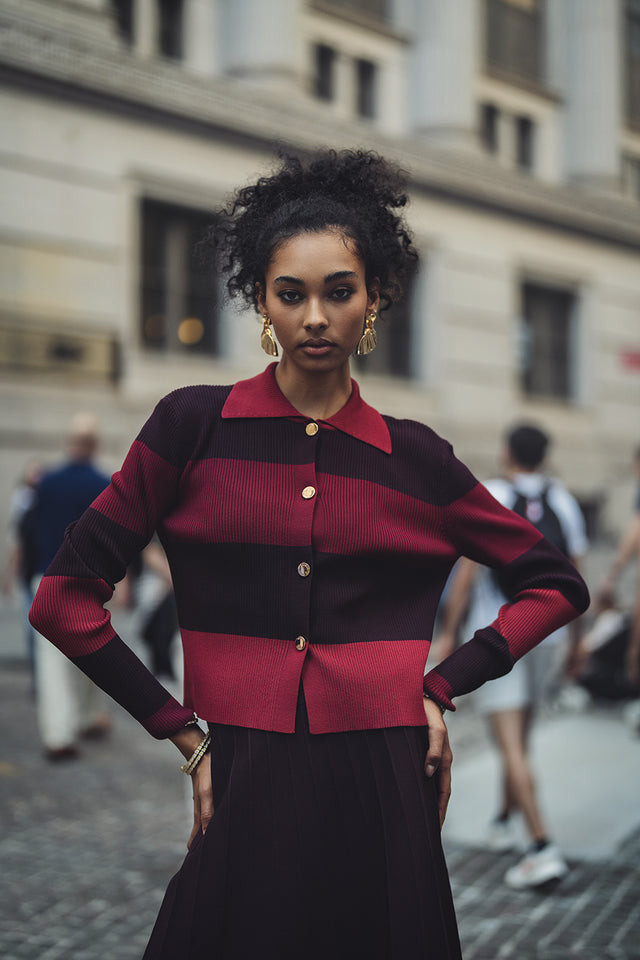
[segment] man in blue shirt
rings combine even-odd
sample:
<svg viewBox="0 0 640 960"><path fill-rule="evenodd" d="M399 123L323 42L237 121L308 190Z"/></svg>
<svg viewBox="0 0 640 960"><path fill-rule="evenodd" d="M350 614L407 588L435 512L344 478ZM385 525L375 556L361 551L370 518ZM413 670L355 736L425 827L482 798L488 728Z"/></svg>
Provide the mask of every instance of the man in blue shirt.
<svg viewBox="0 0 640 960"><path fill-rule="evenodd" d="M67 444L68 458L62 465L45 473L37 488L34 515L37 578L41 577L53 559L62 542L66 527L79 517L110 482L110 478L98 470L93 463L99 441L97 424L93 417L79 413L73 418ZM52 760L72 759L77 755L76 741L79 735L108 730L109 722L102 693L74 664L43 637L36 634L37 711L39 729L47 757Z"/></svg>

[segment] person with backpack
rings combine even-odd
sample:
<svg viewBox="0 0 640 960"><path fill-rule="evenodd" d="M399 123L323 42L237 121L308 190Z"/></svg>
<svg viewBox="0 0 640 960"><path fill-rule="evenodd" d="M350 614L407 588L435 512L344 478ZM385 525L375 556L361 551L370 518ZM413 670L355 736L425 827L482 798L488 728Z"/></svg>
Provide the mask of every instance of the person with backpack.
<svg viewBox="0 0 640 960"><path fill-rule="evenodd" d="M573 622L569 628L559 628L516 664L509 674L487 683L474 695L477 709L487 717L492 737L499 751L502 769L502 804L487 832L487 845L493 850L506 852L517 849L512 814L520 810L532 844L520 861L505 873L505 882L513 888L529 888L559 879L566 874L568 867L557 846L552 841L537 800L535 780L528 756L528 743L535 711L549 698L565 672L571 673L580 635ZM544 464L550 441L548 435L534 425L524 424L512 428L507 434L503 457L504 477L487 482L486 487L500 503L527 519L577 566L587 547L584 520L578 503L562 484L545 473ZM510 599L501 582L499 574L464 557L458 563L449 586L438 644L438 656L447 656L455 646L458 629L466 614L466 631L474 631L480 624L497 620L499 609Z"/></svg>

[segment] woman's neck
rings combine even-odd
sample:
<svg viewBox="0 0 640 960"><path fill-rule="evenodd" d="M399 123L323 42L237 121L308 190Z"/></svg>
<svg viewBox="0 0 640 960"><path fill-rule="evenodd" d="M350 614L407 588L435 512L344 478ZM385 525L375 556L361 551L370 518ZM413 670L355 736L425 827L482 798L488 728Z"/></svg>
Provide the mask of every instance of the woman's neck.
<svg viewBox="0 0 640 960"><path fill-rule="evenodd" d="M328 419L336 413L347 403L353 391L348 363L342 368L324 373L304 374L283 359L278 364L275 371L276 381L281 392L298 412L313 419Z"/></svg>

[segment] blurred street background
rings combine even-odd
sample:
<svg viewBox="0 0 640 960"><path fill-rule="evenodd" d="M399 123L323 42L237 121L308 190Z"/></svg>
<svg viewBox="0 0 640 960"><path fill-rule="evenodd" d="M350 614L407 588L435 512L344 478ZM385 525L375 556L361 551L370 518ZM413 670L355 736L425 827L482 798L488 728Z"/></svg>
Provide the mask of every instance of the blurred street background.
<svg viewBox="0 0 640 960"><path fill-rule="evenodd" d="M123 711L116 707L114 730L105 741L83 743L77 762L51 765L39 748L29 674L21 646L21 627L18 610L6 601L0 608L0 722L3 734L0 754L0 956L8 960L140 960L167 883L183 859L190 827L190 787L178 770L179 758L172 744L155 741ZM494 813L498 779L496 758L471 698L463 698L456 714L447 717L454 751L454 787L444 837L465 960L638 960L640 956L640 739L625 722L623 705L600 701L579 712L558 708L543 715L534 737L534 760L543 777L542 803L553 822L555 838L568 858L570 872L556 887L518 892L506 887L502 876L518 855L490 852L481 845L489 817Z"/></svg>
<svg viewBox="0 0 640 960"><path fill-rule="evenodd" d="M385 413L424 421L453 442L457 454L483 480L498 474L501 437L514 422L536 423L554 438L550 468L580 501L592 547L584 562L587 583L596 590L632 515L637 480L631 465L640 441L640 0L0 0L0 564L6 594L0 600L0 861L0 956L41 960L106 960L140 956L168 878L180 862L189 828L187 799L171 745L156 743L119 711L110 738L86 745L75 764L47 764L37 738L19 594L10 579L12 501L26 471L59 462L72 415L89 413L101 423L101 467L114 471L158 398L189 382L230 383L264 369L257 316L226 303L219 279L192 254L216 208L234 188L268 169L278 144L305 152L322 146L376 149L410 171L409 219L422 260L405 303L393 306L374 354L353 364L366 399ZM497 762L470 697L449 720L456 758L454 794L445 835L466 960L629 960L640 957L640 744L621 701L566 702L545 714L536 732L534 758L543 776L543 804L572 869L555 890L515 893L501 882L510 856L484 851L479 841L496 804ZM619 582L618 604L631 610L638 574L630 567Z"/></svg>

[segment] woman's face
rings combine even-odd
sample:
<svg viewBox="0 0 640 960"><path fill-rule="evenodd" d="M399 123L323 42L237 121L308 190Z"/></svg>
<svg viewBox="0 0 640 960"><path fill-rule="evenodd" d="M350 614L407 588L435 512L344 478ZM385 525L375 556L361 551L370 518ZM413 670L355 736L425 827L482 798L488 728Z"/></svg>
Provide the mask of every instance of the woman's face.
<svg viewBox="0 0 640 960"><path fill-rule="evenodd" d="M356 250L354 243L336 228L317 233L302 233L282 242L276 249L266 271L264 289L259 288L258 301L261 311L270 316L275 334L282 348L284 363L291 362L304 373L327 372L344 366L356 348L362 333L365 316L379 307L378 280L367 289L364 262Z"/></svg>

